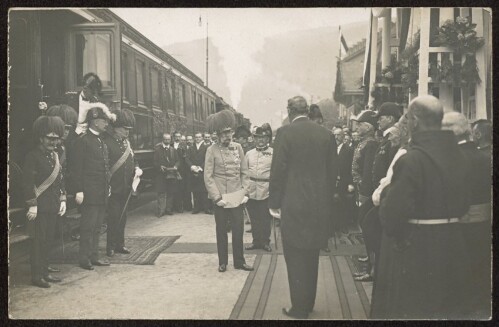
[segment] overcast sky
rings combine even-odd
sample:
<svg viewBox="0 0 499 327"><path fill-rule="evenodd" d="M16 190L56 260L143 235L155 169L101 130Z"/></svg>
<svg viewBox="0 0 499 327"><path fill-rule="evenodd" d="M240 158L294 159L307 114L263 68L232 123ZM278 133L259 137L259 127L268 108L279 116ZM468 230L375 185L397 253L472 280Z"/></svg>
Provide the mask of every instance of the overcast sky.
<svg viewBox="0 0 499 327"><path fill-rule="evenodd" d="M210 38L222 56L224 69L227 75L227 80L231 95L229 101L237 110L241 97L241 92L246 80L252 77L258 69L252 56L262 48L265 38L274 35L294 31L347 24L360 21L368 21L369 15L369 9L361 8L278 8L271 9L249 8L191 8L187 9L179 8L111 8L114 12L155 43L161 47L176 43L189 41L206 37L206 20L208 20ZM204 59L204 53L200 53L200 60ZM202 26L198 25L201 16ZM181 63L183 58L177 58Z"/></svg>

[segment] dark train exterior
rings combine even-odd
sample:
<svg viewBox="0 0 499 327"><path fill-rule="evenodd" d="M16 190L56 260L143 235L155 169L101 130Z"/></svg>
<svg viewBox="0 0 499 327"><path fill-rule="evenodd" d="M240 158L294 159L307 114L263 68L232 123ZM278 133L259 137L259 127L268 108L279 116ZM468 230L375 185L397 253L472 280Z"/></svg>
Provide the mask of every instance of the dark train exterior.
<svg viewBox="0 0 499 327"><path fill-rule="evenodd" d="M46 10L13 9L9 14L9 214L24 213L22 195L18 186L25 155L34 144L31 129L33 121L42 114L38 108L38 102L45 101L49 105L65 103L78 110L78 95L82 88L82 77L89 72L98 73L103 85L101 100L111 108L129 108L134 112L137 124L130 138L136 157L144 171L144 186L152 181L151 171L154 146L161 141L162 133L179 131L186 135L205 130L204 121L208 115L222 109L234 110L239 125L250 125L249 120L233 109L204 84L200 78L108 9L68 9Z"/></svg>

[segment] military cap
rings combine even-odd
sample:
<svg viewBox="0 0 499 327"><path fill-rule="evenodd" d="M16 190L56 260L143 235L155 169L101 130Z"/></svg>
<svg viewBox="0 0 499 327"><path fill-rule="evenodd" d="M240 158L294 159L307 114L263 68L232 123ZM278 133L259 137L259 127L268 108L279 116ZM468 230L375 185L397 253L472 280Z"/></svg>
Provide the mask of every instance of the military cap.
<svg viewBox="0 0 499 327"><path fill-rule="evenodd" d="M385 102L380 106L376 115L376 118L379 118L381 116L392 116L397 120L401 117L402 113L402 108L398 104L391 102Z"/></svg>
<svg viewBox="0 0 499 327"><path fill-rule="evenodd" d="M261 126L256 128L253 134L254 137L259 136L268 136L271 141L272 139L272 130L269 124L267 123L266 123Z"/></svg>
<svg viewBox="0 0 499 327"><path fill-rule="evenodd" d="M370 124L374 127L377 128L377 120L376 113L373 111L369 110L365 110L361 112L354 118L351 119L358 122L365 122Z"/></svg>
<svg viewBox="0 0 499 327"><path fill-rule="evenodd" d="M46 116L41 116L36 119L33 124L33 134L37 137L41 137L46 136L53 133L58 135L61 138L64 134L64 121L60 117L56 116L48 116L44 115Z"/></svg>
<svg viewBox="0 0 499 327"><path fill-rule="evenodd" d="M110 124L114 127L122 127L128 129L133 129L135 126L136 121L133 113L130 109L122 108L124 109L112 111L116 116L116 120Z"/></svg>

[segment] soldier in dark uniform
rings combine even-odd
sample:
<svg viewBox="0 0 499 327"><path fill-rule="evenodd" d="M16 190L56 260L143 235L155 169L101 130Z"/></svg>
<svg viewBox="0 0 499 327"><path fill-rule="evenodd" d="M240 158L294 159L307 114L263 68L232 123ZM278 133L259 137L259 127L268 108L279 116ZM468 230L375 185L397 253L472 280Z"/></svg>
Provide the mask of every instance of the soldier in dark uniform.
<svg viewBox="0 0 499 327"><path fill-rule="evenodd" d="M492 180L491 175L491 162L489 156L477 149L476 144L470 140L471 132L467 118L463 114L456 112L449 112L444 115L442 123L442 130L452 130L457 139L459 148L469 162L469 171L466 177L470 200L470 208L467 214L461 217L460 221L463 225L463 230L468 252L472 261L471 265L473 277L473 286L468 294L470 318L477 319L488 319L491 315L491 231L492 223L491 214L492 210L491 203Z"/></svg>
<svg viewBox="0 0 499 327"><path fill-rule="evenodd" d="M362 226L365 217L368 212L373 206L371 196L374 190L373 183L373 175L372 177L374 157L378 146L378 142L376 142L374 136L377 124L376 113L370 110L365 110L354 119L357 123L357 132L362 139L355 149L352 162L352 178L357 194L359 207L358 212L358 217L359 225ZM366 280L371 279L370 275L363 277L364 274L355 277L361 277ZM364 257L359 260L368 263L369 257ZM368 267L367 273L371 272L371 267Z"/></svg>
<svg viewBox="0 0 499 327"><path fill-rule="evenodd" d="M87 116L88 129L86 133L77 139L75 142L74 160L70 169L76 194L75 199L76 203L81 205L80 241L79 256L79 264L83 269L94 270L94 265L99 266L110 266L109 261L105 259L99 259L98 246L99 246L100 230L106 212L106 208L110 192L110 175L109 156L107 146L103 139L110 119L115 121L116 117L113 113L106 114L107 111L99 107L94 107L88 111Z"/></svg>
<svg viewBox="0 0 499 327"><path fill-rule="evenodd" d="M382 136L374 157L372 169L372 180L373 190L378 187L381 179L385 177L391 162L398 148L393 148L387 134L389 130L399 119L403 109L397 104L390 102L386 102L381 105L376 116L378 123L378 130ZM376 258L379 254L379 249L381 244L382 230L378 214L378 207L374 207L370 196L365 210L369 212L362 221L361 227L369 259L369 267L375 267ZM359 281L371 281L375 274L371 274L369 270L365 274L355 277Z"/></svg>
<svg viewBox="0 0 499 327"><path fill-rule="evenodd" d="M23 171L23 185L26 203L29 208L27 214L28 220L28 228L31 238L30 256L32 281L33 285L44 288L50 287L49 282L60 282L61 279L50 275L48 269L48 257L50 250L50 244L54 237L57 215L63 216L66 210L66 196L61 164L58 155L55 151L57 145L64 132L64 122L58 117L41 116L33 124L33 133L39 140L38 146L27 154Z"/></svg>
<svg viewBox="0 0 499 327"><path fill-rule="evenodd" d="M234 141L240 144L242 147L245 154L254 147L251 146L253 145L248 142L248 138L251 137L251 133L248 128L242 125L236 128L234 135Z"/></svg>
<svg viewBox="0 0 499 327"><path fill-rule="evenodd" d="M68 166L71 165L72 154L71 151L75 150L72 145L78 136L75 131L79 114L71 107L64 104L59 105L54 105L49 108L46 113L47 116L52 116L61 118L65 124L64 129L64 134L61 139L55 150L57 152L62 169L62 173L64 177L65 187L67 194L73 194L73 188L70 182ZM61 231L63 227L62 220L63 216L56 229L56 233ZM52 266L48 267L49 272L59 272L60 270ZM75 235L80 235L76 233Z"/></svg>
<svg viewBox="0 0 499 327"><path fill-rule="evenodd" d="M108 148L111 180L110 179L111 193L108 204L107 252L107 256L112 257L115 252L127 254L131 252L125 246L124 239L127 217L125 205L132 189L131 184L135 175L139 176L142 175L142 171L135 162L133 153L128 138L130 130L134 128L135 124L135 118L132 112L127 109L122 109L113 112L116 114L116 121L111 123L112 127L108 129L107 133L104 137L104 141Z"/></svg>
<svg viewBox="0 0 499 327"><path fill-rule="evenodd" d="M180 164L177 151L173 147L171 143L171 135L166 132L163 136L163 142L156 147L154 155L154 169L156 173L155 183L158 196L158 205L157 216L158 218L162 216L166 213L168 215L173 215L173 201L175 194L178 190L178 176L179 178L178 168Z"/></svg>
<svg viewBox="0 0 499 327"><path fill-rule="evenodd" d="M410 103L407 115L411 144L406 154L400 157L393 166L393 176L390 183L382 192L379 214L383 229L383 236L375 284L373 289L371 318L378 319L459 319L464 318L469 310L467 298L472 277L470 273L470 262L463 233L463 224L459 224L460 218L469 210L469 194L466 183L466 177L469 167L466 159L459 149L456 139L452 132L441 130L443 107L439 100L433 96L425 95L416 98Z"/></svg>
<svg viewBox="0 0 499 327"><path fill-rule="evenodd" d="M207 196L207 191L204 182L204 166L207 147L204 143L202 134L199 132L195 134L195 144L190 147L187 151L186 162L191 174L190 178L194 201L193 215L203 211L208 214L210 210L209 204Z"/></svg>

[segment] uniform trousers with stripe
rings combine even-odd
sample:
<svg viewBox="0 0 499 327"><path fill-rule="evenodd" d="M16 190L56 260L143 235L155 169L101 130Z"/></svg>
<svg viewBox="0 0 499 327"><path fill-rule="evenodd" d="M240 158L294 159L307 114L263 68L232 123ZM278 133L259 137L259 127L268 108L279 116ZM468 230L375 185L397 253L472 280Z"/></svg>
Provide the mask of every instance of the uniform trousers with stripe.
<svg viewBox="0 0 499 327"><path fill-rule="evenodd" d="M54 237L57 219L57 213L38 213L36 218L33 220L28 222L29 233L31 238L30 251L30 259L32 280L38 280L48 275L48 259Z"/></svg>
<svg viewBox="0 0 499 327"><path fill-rule="evenodd" d="M245 264L245 260L243 250L243 235L244 231L243 210L243 206L241 205L235 208L223 208L214 204L214 211L216 226L217 250L218 251L219 265L228 264L228 244L227 225L230 220L232 231L233 262L235 267L239 267Z"/></svg>
<svg viewBox="0 0 499 327"><path fill-rule="evenodd" d="M126 201L128 197L127 191L122 193L111 194L108 204L108 219L107 236L107 250L113 250L123 248L125 245L124 239L126 222L127 222L127 213L125 207ZM123 216L121 216L123 212Z"/></svg>
<svg viewBox="0 0 499 327"><path fill-rule="evenodd" d="M302 249L294 246L283 240L283 252L287 268L288 278L292 308L293 311L299 314L307 314L312 311L314 306L316 297L320 249Z"/></svg>
<svg viewBox="0 0 499 327"><path fill-rule="evenodd" d="M96 205L83 203L81 207L79 252L79 261L80 265L88 265L90 262L99 260L99 243L101 226L106 213L106 204Z"/></svg>
<svg viewBox="0 0 499 327"><path fill-rule="evenodd" d="M250 217L251 223L251 228L253 239L253 245L258 246L270 245L271 223L272 217L270 214L268 207L268 198L263 200L259 200L249 199L247 206L248 213Z"/></svg>

